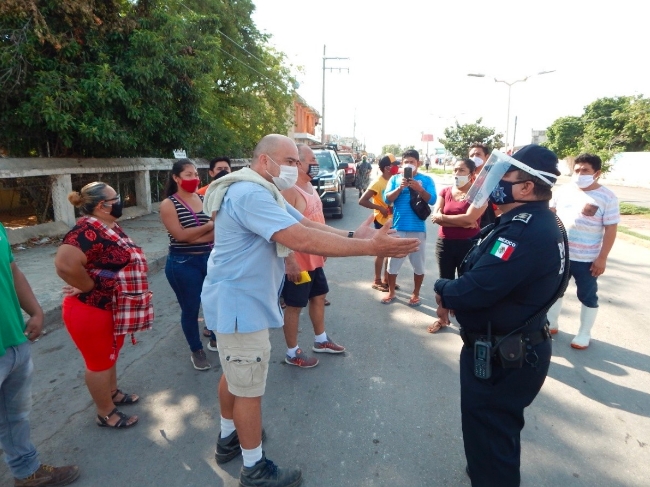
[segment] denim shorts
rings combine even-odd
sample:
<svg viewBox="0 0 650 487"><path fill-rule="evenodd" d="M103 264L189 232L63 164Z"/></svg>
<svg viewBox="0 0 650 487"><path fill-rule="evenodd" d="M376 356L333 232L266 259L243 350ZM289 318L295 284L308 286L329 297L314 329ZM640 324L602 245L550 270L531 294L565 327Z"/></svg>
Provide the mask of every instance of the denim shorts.
<svg viewBox="0 0 650 487"><path fill-rule="evenodd" d="M260 397L264 395L271 349L268 328L254 333L216 333L219 356L221 364L228 386L229 392L238 397Z"/></svg>

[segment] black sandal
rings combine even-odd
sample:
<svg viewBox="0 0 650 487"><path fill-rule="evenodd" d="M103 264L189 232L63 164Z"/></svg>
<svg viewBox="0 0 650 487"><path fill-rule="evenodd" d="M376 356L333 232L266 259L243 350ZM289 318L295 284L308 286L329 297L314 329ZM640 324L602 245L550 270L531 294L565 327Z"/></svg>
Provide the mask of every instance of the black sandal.
<svg viewBox="0 0 650 487"><path fill-rule="evenodd" d="M115 407L108 415L104 417L96 415L100 422L96 423L99 427L120 428L128 428L133 426L138 423L138 419L134 422L129 424L128 421L130 418L125 414L121 412ZM120 419L113 425L108 423L108 419L113 415L117 415Z"/></svg>
<svg viewBox="0 0 650 487"><path fill-rule="evenodd" d="M112 396L111 396L113 400L114 405L128 405L137 403L139 401L139 397L138 397L134 399L134 395L125 393L119 389L118 388ZM117 401L114 400L115 398L118 394L123 394L123 396L121 400Z"/></svg>

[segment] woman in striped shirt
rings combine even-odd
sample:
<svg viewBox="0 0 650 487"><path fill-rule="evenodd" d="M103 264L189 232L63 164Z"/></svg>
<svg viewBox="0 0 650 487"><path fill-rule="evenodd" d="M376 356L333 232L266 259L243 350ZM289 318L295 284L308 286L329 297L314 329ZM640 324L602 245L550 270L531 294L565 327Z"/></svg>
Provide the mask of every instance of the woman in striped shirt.
<svg viewBox="0 0 650 487"><path fill-rule="evenodd" d="M198 320L201 301L201 289L206 274L208 258L213 246L214 234L214 224L210 217L203 212L203 197L195 193L200 183L196 166L188 159L180 159L174 163L165 190L166 199L160 203L160 211L161 219L168 232L170 241L169 252L165 269L166 276L177 297L181 310L181 325L191 352L191 361L196 370L208 370L211 366L204 351L200 336ZM208 349L216 352L216 337L212 332Z"/></svg>

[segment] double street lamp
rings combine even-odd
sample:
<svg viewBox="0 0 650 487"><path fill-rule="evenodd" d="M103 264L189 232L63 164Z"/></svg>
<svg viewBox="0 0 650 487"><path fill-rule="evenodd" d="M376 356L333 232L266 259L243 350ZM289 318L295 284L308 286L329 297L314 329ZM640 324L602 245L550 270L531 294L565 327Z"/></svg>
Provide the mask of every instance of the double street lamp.
<svg viewBox="0 0 650 487"><path fill-rule="evenodd" d="M547 71L542 71L535 74L529 75L517 80L510 82L503 80L497 79L496 77L488 76L493 78L496 83L505 83L508 87L508 95L507 116L507 120L505 138L505 148L507 153L509 142L509 131L510 115L511 93L511 89L513 85L520 82L524 82L531 77L537 75L542 75L552 73L556 70L549 70ZM470 73L466 76L483 78L487 75L478 73ZM513 141L513 147L514 145L514 139Z"/></svg>

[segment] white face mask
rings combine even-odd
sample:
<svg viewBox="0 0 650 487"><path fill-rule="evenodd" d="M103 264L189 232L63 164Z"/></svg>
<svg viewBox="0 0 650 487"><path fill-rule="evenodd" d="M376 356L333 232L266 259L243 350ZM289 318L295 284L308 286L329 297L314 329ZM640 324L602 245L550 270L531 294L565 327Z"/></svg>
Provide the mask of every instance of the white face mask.
<svg viewBox="0 0 650 487"><path fill-rule="evenodd" d="M477 168L478 168L483 165L485 161L479 157L477 156L473 156L475 157L471 157L471 160L475 162Z"/></svg>
<svg viewBox="0 0 650 487"><path fill-rule="evenodd" d="M572 177L572 182L576 184L579 188L583 189L588 187L593 184L595 180L593 175L579 175L574 173Z"/></svg>
<svg viewBox="0 0 650 487"><path fill-rule="evenodd" d="M280 168L280 176L273 176L266 171L272 178L273 182L280 191L293 187L297 181L298 177L298 168L295 166L278 165L271 157L267 155L267 156L274 164Z"/></svg>
<svg viewBox="0 0 650 487"><path fill-rule="evenodd" d="M406 164L402 166L404 167L402 168L411 168L411 169L414 173L416 169L415 165L411 164Z"/></svg>
<svg viewBox="0 0 650 487"><path fill-rule="evenodd" d="M470 177L469 175L466 175L462 176L455 176L455 187L460 188L464 186L469 182Z"/></svg>

